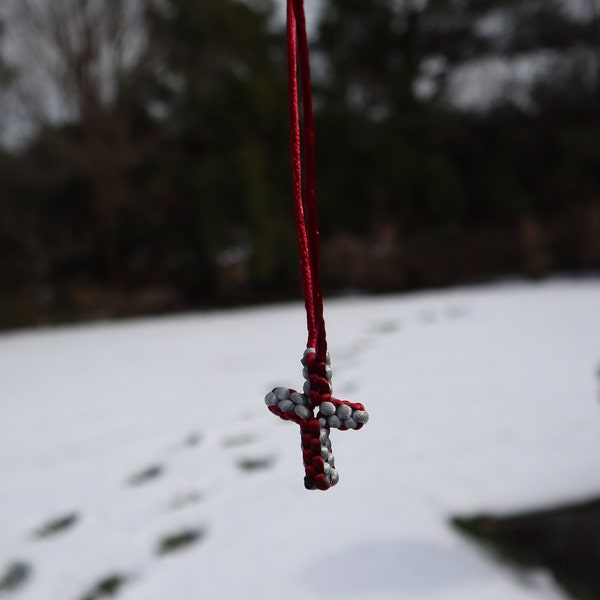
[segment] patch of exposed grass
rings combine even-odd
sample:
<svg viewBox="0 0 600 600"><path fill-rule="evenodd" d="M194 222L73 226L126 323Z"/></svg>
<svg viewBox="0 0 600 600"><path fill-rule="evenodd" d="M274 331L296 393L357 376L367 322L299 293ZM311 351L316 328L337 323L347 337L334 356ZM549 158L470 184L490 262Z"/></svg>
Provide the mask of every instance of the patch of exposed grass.
<svg viewBox="0 0 600 600"><path fill-rule="evenodd" d="M454 517L451 522L454 527L484 546L493 556L523 571L532 568L545 568L553 574L558 584L573 598L580 600L597 600L600 596L600 543L600 499L579 504L509 516L476 515L469 517Z"/></svg>

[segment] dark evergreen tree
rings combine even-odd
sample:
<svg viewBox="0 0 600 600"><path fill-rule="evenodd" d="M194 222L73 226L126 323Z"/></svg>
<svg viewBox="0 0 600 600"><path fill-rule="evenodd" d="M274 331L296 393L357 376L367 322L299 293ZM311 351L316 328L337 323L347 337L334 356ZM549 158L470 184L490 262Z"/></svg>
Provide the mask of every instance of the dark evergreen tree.
<svg viewBox="0 0 600 600"><path fill-rule="evenodd" d="M251 255L252 277L256 282L272 281L274 277L294 279L288 275L294 242L290 208L286 201L289 187L289 168L286 156L288 145L284 47L283 38L271 31L272 7L270 2L248 3L220 0L181 0L151 12L151 36L161 48L157 97L166 115L164 123L171 148L173 169L168 175L172 191L187 198L196 247L213 261L218 256L242 257L245 248Z"/></svg>

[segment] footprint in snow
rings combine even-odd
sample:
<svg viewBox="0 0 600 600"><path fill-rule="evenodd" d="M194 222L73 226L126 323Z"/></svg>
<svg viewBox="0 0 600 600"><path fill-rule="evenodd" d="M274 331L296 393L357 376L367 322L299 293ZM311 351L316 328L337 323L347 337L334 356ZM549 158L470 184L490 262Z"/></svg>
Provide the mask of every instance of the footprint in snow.
<svg viewBox="0 0 600 600"><path fill-rule="evenodd" d="M446 316L451 319L460 318L466 315L466 310L456 305L449 305L445 311Z"/></svg>
<svg viewBox="0 0 600 600"><path fill-rule="evenodd" d="M31 577L33 569L31 565L21 560L8 564L3 573L0 573L0 595L8 594L19 591L29 580Z"/></svg>
<svg viewBox="0 0 600 600"><path fill-rule="evenodd" d="M187 448L192 448L198 446L202 441L202 435L196 432L193 432L186 436L183 442L183 446Z"/></svg>
<svg viewBox="0 0 600 600"><path fill-rule="evenodd" d="M34 532L34 536L39 539L49 538L59 534L62 534L76 525L80 519L79 513L73 512L51 519Z"/></svg>
<svg viewBox="0 0 600 600"><path fill-rule="evenodd" d="M371 346L373 342L372 338L365 336L364 338L358 339L353 343L347 345L339 349L331 356L334 368L336 364L341 364L358 359L363 352Z"/></svg>
<svg viewBox="0 0 600 600"><path fill-rule="evenodd" d="M164 468L160 465L152 465L144 469L131 475L127 480L127 485L133 487L139 486L154 480L158 478L164 474Z"/></svg>
<svg viewBox="0 0 600 600"><path fill-rule="evenodd" d="M232 448L247 445L255 441L257 436L249 433L241 433L243 434L229 436L223 439L222 444L225 448Z"/></svg>
<svg viewBox="0 0 600 600"><path fill-rule="evenodd" d="M256 472L268 469L273 466L275 461L273 457L269 456L265 456L263 457L247 457L239 459L237 463L238 468L244 471L249 472Z"/></svg>
<svg viewBox="0 0 600 600"><path fill-rule="evenodd" d="M194 491L178 494L174 496L169 504L169 509L174 510L178 510L186 507L192 505L199 503L203 500L203 496L201 493Z"/></svg>
<svg viewBox="0 0 600 600"><path fill-rule="evenodd" d="M389 320L384 320L376 323L371 326L370 332L377 335L384 334L388 334L393 333L399 330L401 326L400 322L391 319Z"/></svg>
<svg viewBox="0 0 600 600"><path fill-rule="evenodd" d="M427 325L436 323L438 321L438 317L435 312L436 311L430 310L422 310L418 315L418 321L422 323Z"/></svg>
<svg viewBox="0 0 600 600"><path fill-rule="evenodd" d="M87 592L82 596L80 600L99 600L110 597L115 597L126 583L129 579L129 577L119 573L114 573L105 577L99 581Z"/></svg>
<svg viewBox="0 0 600 600"><path fill-rule="evenodd" d="M204 539L206 535L206 529L198 527L193 527L163 536L158 542L155 549L155 553L159 556L163 556L186 549Z"/></svg>
<svg viewBox="0 0 600 600"><path fill-rule="evenodd" d="M473 307L466 304L452 304L447 307L446 312L446 317L454 319L467 318L472 316L475 311Z"/></svg>

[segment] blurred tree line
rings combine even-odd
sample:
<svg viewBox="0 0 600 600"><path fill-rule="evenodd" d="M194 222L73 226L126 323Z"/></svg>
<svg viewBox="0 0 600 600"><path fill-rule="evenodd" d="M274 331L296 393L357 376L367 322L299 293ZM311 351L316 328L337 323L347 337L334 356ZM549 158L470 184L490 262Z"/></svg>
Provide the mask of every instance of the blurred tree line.
<svg viewBox="0 0 600 600"><path fill-rule="evenodd" d="M102 314L129 314L297 296L299 291L289 173L284 27L271 0L14 0L0 32L20 47L0 65L0 127L18 119L28 135L0 151L0 326L8 326ZM332 292L350 288L384 291L476 281L508 274L544 275L557 270L580 271L600 268L600 3L596 0L565 2L557 0L326 0L313 41L313 67L325 288Z"/></svg>

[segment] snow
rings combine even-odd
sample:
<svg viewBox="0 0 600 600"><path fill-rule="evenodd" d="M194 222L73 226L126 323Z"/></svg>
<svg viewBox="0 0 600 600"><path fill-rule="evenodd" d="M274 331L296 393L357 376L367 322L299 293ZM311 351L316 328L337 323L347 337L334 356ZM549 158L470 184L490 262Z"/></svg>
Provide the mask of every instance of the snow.
<svg viewBox="0 0 600 600"><path fill-rule="evenodd" d="M100 581L118 573L128 578L117 596L121 600L186 600L204 597L299 600L318 597L410 600L549 600L563 598L547 572L515 573L457 534L447 522L452 515L484 511L509 512L587 498L600 491L600 412L598 408L600 351L600 278L530 284L510 283L397 296L327 300L326 311L336 397L366 404L372 419L361 431L331 432L340 484L326 493L304 491L298 427L275 418L264 406L263 397L274 386L302 387L300 359L305 343L305 318L301 304L26 331L0 335L0 574L17 561L31 566L31 577L7 597L22 600L83 600ZM157 552L159 539L190 530L200 532L198 542L165 555ZM54 520L75 512L79 518L72 527L43 538L35 534ZM240 467L242 460L257 460L255 470Z"/></svg>

